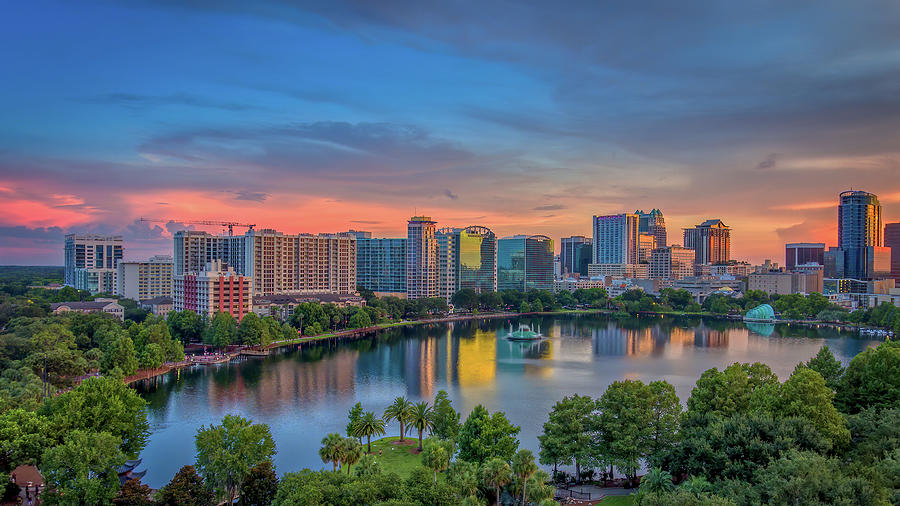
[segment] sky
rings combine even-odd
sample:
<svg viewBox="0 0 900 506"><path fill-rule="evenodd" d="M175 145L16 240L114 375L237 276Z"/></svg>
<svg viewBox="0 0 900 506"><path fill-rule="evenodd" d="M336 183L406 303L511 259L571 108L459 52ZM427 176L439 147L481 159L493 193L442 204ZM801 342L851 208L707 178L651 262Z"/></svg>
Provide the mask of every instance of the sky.
<svg viewBox="0 0 900 506"><path fill-rule="evenodd" d="M62 265L65 232L123 234L128 260L172 251L171 234L193 220L232 220L295 234L369 229L377 236L405 236L406 219L415 214L430 215L442 226L485 225L499 234L590 235L592 216L658 208L664 212L671 242L681 242L681 229L715 217L732 227L732 256L738 260L783 262L784 242L836 242L837 194L852 187L878 194L888 223L900 219L900 1L732 1L704 0L422 2L413 0L294 2L285 0L67 1L7 2L0 28L0 264Z"/></svg>

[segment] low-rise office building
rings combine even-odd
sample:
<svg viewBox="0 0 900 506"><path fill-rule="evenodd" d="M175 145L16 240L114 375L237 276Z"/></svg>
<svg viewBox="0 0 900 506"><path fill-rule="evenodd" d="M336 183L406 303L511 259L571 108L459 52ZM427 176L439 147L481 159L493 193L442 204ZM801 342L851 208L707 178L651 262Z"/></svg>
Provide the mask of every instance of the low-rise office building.
<svg viewBox="0 0 900 506"><path fill-rule="evenodd" d="M89 313L104 313L113 315L120 320L124 320L124 307L117 303L115 299L97 299L93 301L78 301L55 303L50 304L51 311L55 314L61 314L66 312Z"/></svg>

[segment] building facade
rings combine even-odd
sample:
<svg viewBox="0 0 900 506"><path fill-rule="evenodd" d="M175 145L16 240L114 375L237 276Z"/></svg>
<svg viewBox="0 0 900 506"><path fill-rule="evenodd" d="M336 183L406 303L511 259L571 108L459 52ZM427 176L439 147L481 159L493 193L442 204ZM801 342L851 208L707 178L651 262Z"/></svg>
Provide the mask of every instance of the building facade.
<svg viewBox="0 0 900 506"><path fill-rule="evenodd" d="M54 303L50 303L50 308L53 314L60 314L68 312L87 313L104 313L113 315L121 321L124 321L124 307L119 304L113 299L101 299L103 298L92 301L81 301Z"/></svg>
<svg viewBox="0 0 900 506"><path fill-rule="evenodd" d="M639 220L636 214L626 214L598 216L593 216L593 241L594 245L593 264L632 264L639 263Z"/></svg>
<svg viewBox="0 0 900 506"><path fill-rule="evenodd" d="M357 285L381 295L392 294L406 296L406 260L407 238L361 238L357 237Z"/></svg>
<svg viewBox="0 0 900 506"><path fill-rule="evenodd" d="M813 263L824 265L825 243L788 243L785 247L785 265L786 269L791 270L797 265Z"/></svg>
<svg viewBox="0 0 900 506"><path fill-rule="evenodd" d="M114 293L116 288L117 263L123 258L124 249L122 236L109 236L89 234L69 234L65 236L64 251L64 272L65 284L72 286L80 290L88 290L94 293Z"/></svg>
<svg viewBox="0 0 900 506"><path fill-rule="evenodd" d="M133 262L119 261L117 266L116 287L116 295L136 301L141 301L161 297L171 297L174 266L173 257L166 255L157 255L144 262Z"/></svg>
<svg viewBox="0 0 900 506"><path fill-rule="evenodd" d="M663 214L659 209L653 209L648 213L644 213L641 209L634 212L638 216L639 222L639 233L646 233L652 235L655 240L655 248L667 246L667 234L665 222Z"/></svg>
<svg viewBox="0 0 900 506"><path fill-rule="evenodd" d="M407 273L407 298L413 299L439 296L439 273L438 252L436 236L436 222L425 216L414 216L408 222L406 269Z"/></svg>
<svg viewBox="0 0 900 506"><path fill-rule="evenodd" d="M587 267L593 260L593 243L592 239L584 236L573 236L561 238L560 261L560 272L561 276L576 274L580 276L588 276Z"/></svg>
<svg viewBox="0 0 900 506"><path fill-rule="evenodd" d="M862 191L845 191L840 194L840 203L838 209L838 246L843 252L843 276L856 279L871 279L876 274L873 272L875 259L871 257L875 252L874 248L883 247L883 233L881 205L876 195Z"/></svg>
<svg viewBox="0 0 900 506"><path fill-rule="evenodd" d="M823 276L821 271L801 272L795 272L776 271L765 273L754 273L749 275L748 280L748 290L756 290L763 291L771 295L774 294L782 295L798 293L802 293L806 294L823 292Z"/></svg>
<svg viewBox="0 0 900 506"><path fill-rule="evenodd" d="M900 279L900 223L890 223L885 225L884 232L884 246L891 249L891 266L890 270L892 279Z"/></svg>
<svg viewBox="0 0 900 506"><path fill-rule="evenodd" d="M653 249L649 266L649 277L652 279L673 279L680 280L694 275L694 251L690 249L677 245Z"/></svg>
<svg viewBox="0 0 900 506"><path fill-rule="evenodd" d="M554 258L554 247L552 239L546 236L538 235L532 236L518 235L503 238L497 241L497 268L498 290L515 290L526 291L532 289L552 290L554 278L553 268Z"/></svg>
<svg viewBox="0 0 900 506"><path fill-rule="evenodd" d="M207 265L204 270L194 273L175 275L173 279L173 310L177 311L190 310L210 318L219 312L227 313L239 320L246 314L252 311L252 278L237 273L232 267L228 267L220 260L215 260Z"/></svg>
<svg viewBox="0 0 900 506"><path fill-rule="evenodd" d="M730 258L730 228L718 219L710 219L695 227L684 229L684 247L694 250L696 264L719 264L728 262Z"/></svg>
<svg viewBox="0 0 900 506"><path fill-rule="evenodd" d="M198 272L211 262L220 261L239 274L253 278L253 295L267 295L279 293L354 293L356 289L356 235L350 233L328 234L285 234L271 229L251 230L240 236L218 236L196 231L179 231L174 236L174 276Z"/></svg>

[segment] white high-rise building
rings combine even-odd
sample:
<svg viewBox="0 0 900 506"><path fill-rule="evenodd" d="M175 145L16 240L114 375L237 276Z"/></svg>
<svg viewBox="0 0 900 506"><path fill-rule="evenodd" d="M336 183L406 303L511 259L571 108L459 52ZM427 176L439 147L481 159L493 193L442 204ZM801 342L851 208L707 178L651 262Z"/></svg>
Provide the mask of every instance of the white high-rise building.
<svg viewBox="0 0 900 506"><path fill-rule="evenodd" d="M137 301L146 300L158 297L172 297L172 284L174 265L173 257L165 255L151 257L148 261L139 262L135 261L119 261L117 266L116 287L116 295Z"/></svg>
<svg viewBox="0 0 900 506"><path fill-rule="evenodd" d="M65 236L64 255L64 272L65 284L69 285L81 290L88 290L94 293L114 293L116 286L117 262L123 258L124 249L122 236L108 236L89 234L69 234Z"/></svg>

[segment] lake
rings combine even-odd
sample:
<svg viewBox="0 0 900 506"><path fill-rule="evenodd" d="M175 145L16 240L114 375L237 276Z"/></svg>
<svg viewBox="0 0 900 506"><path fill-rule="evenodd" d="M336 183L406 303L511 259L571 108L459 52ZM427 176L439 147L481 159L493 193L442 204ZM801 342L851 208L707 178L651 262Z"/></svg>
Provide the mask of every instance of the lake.
<svg viewBox="0 0 900 506"><path fill-rule="evenodd" d="M538 452L537 438L553 404L565 395L578 394L599 397L611 382L622 379L665 380L674 385L683 404L701 373L711 367L723 368L734 362L764 362L783 380L788 377L798 362L809 360L826 343L843 363L876 342L849 332L782 325L777 326L684 317L643 317L622 319L586 314L577 315L492 319L391 328L356 341L311 343L283 349L267 357L250 357L215 366L197 366L138 383L135 388L147 399L152 434L139 469L149 470L143 481L156 489L167 483L183 465L194 463L194 436L199 426L219 423L225 414L235 413L269 425L278 449L275 462L279 475L304 468L326 468L317 455L321 438L331 432L345 433L348 409L357 402L380 415L395 397L403 395L414 401L432 400L439 389L446 390L463 420L475 405L484 404L490 411L503 410L511 421L521 427L521 446ZM501 337L520 323L532 324L549 338L538 343L513 343ZM396 435L398 427L389 424L388 435Z"/></svg>

